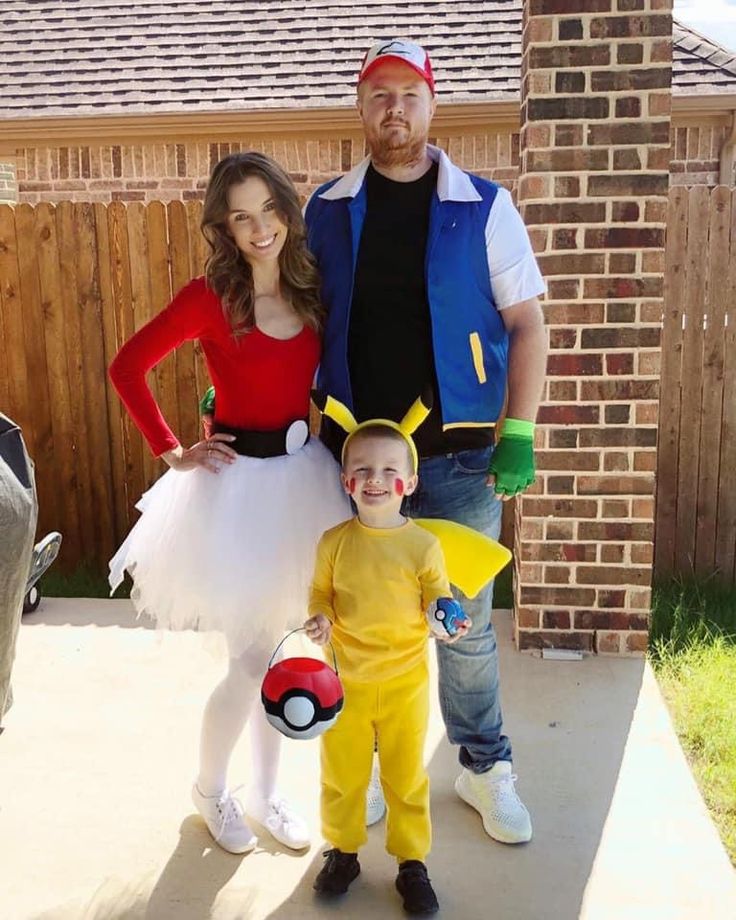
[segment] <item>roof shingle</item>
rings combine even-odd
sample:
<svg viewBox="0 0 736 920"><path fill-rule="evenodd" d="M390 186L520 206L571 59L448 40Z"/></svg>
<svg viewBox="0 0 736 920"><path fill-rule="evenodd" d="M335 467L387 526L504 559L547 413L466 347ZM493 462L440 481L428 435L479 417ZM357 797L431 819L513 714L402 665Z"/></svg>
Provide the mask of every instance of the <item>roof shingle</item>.
<svg viewBox="0 0 736 920"><path fill-rule="evenodd" d="M673 84L679 94L690 95L728 91L736 91L736 55L695 31L674 21L673 26Z"/></svg>
<svg viewBox="0 0 736 920"><path fill-rule="evenodd" d="M3 87L0 117L18 118L42 116L250 110L352 106L358 62L369 45L378 39L399 35L421 41L430 52L442 102L515 101L519 96L522 0L367 0L358 3L353 0L170 0L67 0L62 4L48 0L5 0L0 27L0 82ZM693 93L736 90L734 56L691 31L675 25L675 91Z"/></svg>

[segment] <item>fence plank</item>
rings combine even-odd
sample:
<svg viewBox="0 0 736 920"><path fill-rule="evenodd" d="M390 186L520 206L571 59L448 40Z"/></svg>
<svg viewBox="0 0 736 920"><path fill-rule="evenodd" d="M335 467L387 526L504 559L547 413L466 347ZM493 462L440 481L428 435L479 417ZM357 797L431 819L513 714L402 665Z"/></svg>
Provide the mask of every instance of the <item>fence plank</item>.
<svg viewBox="0 0 736 920"><path fill-rule="evenodd" d="M109 237L112 293L115 311L115 326L117 337L114 352L133 335L134 329L133 302L131 271L131 249L128 231L128 216L126 206L119 202L113 202L107 208ZM121 415L123 453L125 466L127 530L138 517L133 505L145 489L144 468L144 443L128 412L123 409ZM133 260L142 257L134 250Z"/></svg>
<svg viewBox="0 0 736 920"><path fill-rule="evenodd" d="M43 306L41 300L37 255L38 242L34 228L35 215L32 206L21 204L16 209L16 228L19 239L25 242L17 248L22 308L23 342L26 356L28 377L27 384L32 395L32 403L29 407L32 413L31 457L36 465L36 483L39 507L39 532L59 528L60 518L56 491L54 487L54 447L45 345Z"/></svg>
<svg viewBox="0 0 736 920"><path fill-rule="evenodd" d="M185 342L177 349L176 356L177 399L179 410L179 427L176 432L184 445L194 444L201 437L197 409L198 401L194 346L192 342ZM176 293L192 279L190 253L189 229L185 204L179 201L171 201L167 207L168 214L169 242L172 294Z"/></svg>
<svg viewBox="0 0 736 920"><path fill-rule="evenodd" d="M11 401L10 392L10 386L8 370L8 361L6 349L6 343L4 319L4 313L10 309L3 306L3 290L2 275L0 275L0 366L3 370L0 373L0 411L7 413L9 410ZM0 238L0 248L3 245L1 236Z"/></svg>
<svg viewBox="0 0 736 920"><path fill-rule="evenodd" d="M702 421L700 445L696 535L695 569L698 574L707 576L713 572L715 565L715 549L717 533L718 491L723 383L725 356L724 320L727 309L727 288L724 280L728 277L731 192L727 187L718 187L712 191L710 199L707 294L703 335L703 359L701 417Z"/></svg>
<svg viewBox="0 0 736 920"><path fill-rule="evenodd" d="M200 225L202 217L202 203L190 200L186 204L187 216L189 227L191 272L191 278L200 276L204 274L206 260L209 254L209 249L200 229ZM198 397L201 397L210 385L210 380L201 346L198 342L194 345L195 361L195 374Z"/></svg>
<svg viewBox="0 0 736 920"><path fill-rule="evenodd" d="M8 254L10 250L11 242L15 236L13 211L8 207L0 204L0 366L3 370L0 374L0 410L8 413L11 403L10 387L9 358L6 347L5 316L12 309L16 309L17 296L3 267L10 258ZM13 257L15 264L14 271L17 275L17 260Z"/></svg>
<svg viewBox="0 0 736 920"><path fill-rule="evenodd" d="M58 501L59 518L55 526L64 536L64 556L60 561L65 568L71 569L79 563L82 536L77 495L78 490L76 457L74 449L75 431L65 343L64 310L55 207L49 204L39 204L36 209L34 233L38 241L37 251L39 282L44 314L44 333L54 446L53 485Z"/></svg>
<svg viewBox="0 0 736 920"><path fill-rule="evenodd" d="M682 371L682 408L680 426L678 480L678 520L676 562L679 572L692 571L694 563L698 482L698 469L701 423L702 333L706 276L704 255L707 251L708 233L708 215L710 194L707 186L690 189L688 214L687 263L685 285L686 321L683 334Z"/></svg>
<svg viewBox="0 0 736 920"><path fill-rule="evenodd" d="M84 510L88 516L90 529L95 537L93 558L103 564L109 560L113 552L115 536L111 498L112 484L109 426L106 400L100 398L100 382L106 382L106 369L101 312L100 281L98 265L96 231L93 205L87 201L74 204L74 220L75 238L78 246L77 281L77 305L79 313L81 338L83 343L82 380L85 395L84 402L90 479L86 490L91 497L90 507Z"/></svg>
<svg viewBox="0 0 736 920"><path fill-rule="evenodd" d="M68 388L69 409L74 445L74 497L77 503L81 552L84 561L94 559L96 555L95 533L84 511L90 506L91 496L89 490L92 468L91 464L84 407L87 397L84 386L84 375L82 369L83 344L77 296L77 268L81 254L74 226L74 204L70 201L61 201L56 206L56 236L59 265L59 300L62 312L62 344L65 352L66 370L66 384Z"/></svg>
<svg viewBox="0 0 736 920"><path fill-rule="evenodd" d="M669 195L665 257L664 313L662 340L659 422L657 469L655 570L662 575L671 574L675 568L675 550L677 534L678 459L679 451L681 397L682 326L684 305L685 261L689 194L685 187L671 189Z"/></svg>
<svg viewBox="0 0 736 920"><path fill-rule="evenodd" d="M730 234L730 255L725 287L728 311L724 320L724 341L725 355L721 428L721 447L719 481L718 538L716 546L716 565L723 579L731 583L736 583L736 310L734 306L736 302L736 190L732 190Z"/></svg>
<svg viewBox="0 0 736 920"><path fill-rule="evenodd" d="M167 218L165 205L161 202L151 202L146 209L146 224L148 248L151 301L151 315L155 317L170 301L172 296L170 276ZM175 353L166 356L155 369L159 405L165 419L176 436L180 437L179 407L177 397L176 364Z"/></svg>
<svg viewBox="0 0 736 920"><path fill-rule="evenodd" d="M9 399L4 405L16 424L23 430L24 438L29 454L34 442L34 423L31 405L33 390L28 384L28 373L23 332L23 304L17 255L17 241L14 208L0 204L0 308L2 312L2 330L4 346L4 354L0 352L5 370L3 376Z"/></svg>
<svg viewBox="0 0 736 920"><path fill-rule="evenodd" d="M148 243L145 206L138 202L128 205L127 211L128 231L130 250L130 260L132 311L135 332L143 327L154 315L151 304ZM136 429L134 436L142 440L142 462L144 489L148 489L159 475L159 461L152 457L150 450ZM154 397L158 401L158 383L155 373L149 373L148 384Z"/></svg>
<svg viewBox="0 0 736 920"><path fill-rule="evenodd" d="M107 420L107 436L109 440L110 462L110 503L113 522L113 544L118 545L129 526L128 516L125 455L123 443L122 410L121 403L107 376L107 370L119 347L116 323L115 299L113 289L113 255L110 242L110 231L107 208L101 203L95 203L94 210L97 266L98 270L104 373L103 374Z"/></svg>

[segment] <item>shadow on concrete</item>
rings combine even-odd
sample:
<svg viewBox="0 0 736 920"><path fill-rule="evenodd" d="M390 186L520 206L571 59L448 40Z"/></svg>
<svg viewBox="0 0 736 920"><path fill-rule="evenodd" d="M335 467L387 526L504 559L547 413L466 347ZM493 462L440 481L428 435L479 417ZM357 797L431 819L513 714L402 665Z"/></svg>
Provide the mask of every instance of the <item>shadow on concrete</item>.
<svg viewBox="0 0 736 920"><path fill-rule="evenodd" d="M109 877L102 883L88 903L73 902L38 915L34 920L55 920L62 917L83 920L160 920L165 917L180 920L207 920L212 916L215 903L248 856L231 855L214 845L200 818L192 814L182 822L178 844L160 874L149 873L131 882ZM252 916L256 893L246 886L229 889L224 903L217 903L217 917L226 920L242 920Z"/></svg>
<svg viewBox="0 0 736 920"><path fill-rule="evenodd" d="M213 843L200 818L191 814L181 823L179 843L155 883L142 918L152 920L167 916L175 916L181 920L199 920L210 917L213 905L219 894L236 873L243 859L247 859L249 854L239 856L227 853ZM239 889L238 894L242 899L242 916L247 916L250 904L254 899L254 895L246 889Z"/></svg>

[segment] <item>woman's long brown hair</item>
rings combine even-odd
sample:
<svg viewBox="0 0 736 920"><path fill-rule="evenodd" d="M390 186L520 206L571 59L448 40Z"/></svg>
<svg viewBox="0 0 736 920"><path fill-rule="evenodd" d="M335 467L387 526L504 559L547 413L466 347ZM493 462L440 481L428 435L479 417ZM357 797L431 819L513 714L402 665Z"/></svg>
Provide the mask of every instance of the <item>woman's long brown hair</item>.
<svg viewBox="0 0 736 920"><path fill-rule="evenodd" d="M288 229L286 240L278 258L282 292L305 323L317 331L321 329L323 314L319 293L320 280L315 261L306 246L306 229L295 187L287 174L275 161L257 151L229 155L217 163L212 172L205 196L201 228L211 250L205 268L206 283L220 299L234 335L246 334L254 325L254 287L250 264L237 247L227 228L228 192L232 186L254 176L262 179L267 185L274 200L276 212Z"/></svg>

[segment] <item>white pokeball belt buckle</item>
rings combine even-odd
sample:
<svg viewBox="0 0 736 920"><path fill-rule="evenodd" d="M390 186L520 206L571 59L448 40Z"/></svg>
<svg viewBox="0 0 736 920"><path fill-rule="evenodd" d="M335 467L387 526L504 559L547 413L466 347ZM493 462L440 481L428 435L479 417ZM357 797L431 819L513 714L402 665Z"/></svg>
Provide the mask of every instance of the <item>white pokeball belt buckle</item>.
<svg viewBox="0 0 736 920"><path fill-rule="evenodd" d="M302 418L293 422L287 430L285 440L285 449L287 454L291 455L295 454L306 444L309 437L309 431L307 423Z"/></svg>

